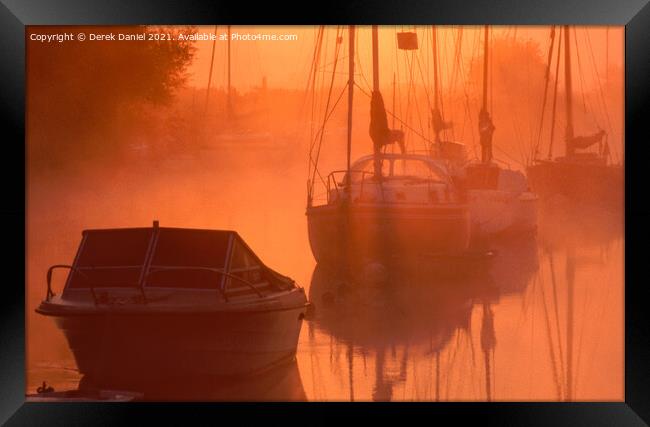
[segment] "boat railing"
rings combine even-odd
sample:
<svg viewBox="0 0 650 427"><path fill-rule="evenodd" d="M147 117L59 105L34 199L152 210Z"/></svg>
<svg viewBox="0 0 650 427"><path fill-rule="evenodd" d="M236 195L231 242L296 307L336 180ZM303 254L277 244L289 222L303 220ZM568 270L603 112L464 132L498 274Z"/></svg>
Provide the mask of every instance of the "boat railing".
<svg viewBox="0 0 650 427"><path fill-rule="evenodd" d="M145 275L145 281L151 274L163 271L179 270L194 271L207 271L215 273L220 277L224 276L239 281L254 291L258 297L262 298L264 295L250 282L234 274L229 273L217 268L207 267L181 266L165 267L156 266ZM49 302L56 294L52 289L51 283L54 270L59 269L68 269L83 276L88 282L94 305L98 305L99 301L94 284L91 277L80 269L70 265L59 264L51 266L48 270L46 278L47 284L47 291L45 300ZM228 303L227 285L221 287L216 287ZM139 287L142 293L144 298L144 287ZM128 267L113 267L116 268L130 268ZM143 299L146 303L146 298Z"/></svg>
<svg viewBox="0 0 650 427"><path fill-rule="evenodd" d="M186 271L206 271L218 274L219 277L224 276L238 281L244 284L255 292L260 299L265 296L250 282L234 274L226 272L218 268L197 266L175 266L165 267L155 266L147 273L146 278L148 278L151 274L160 272L161 271L179 271L177 270ZM218 287L218 289L224 298L225 301L228 302L227 289L227 284L222 287Z"/></svg>
<svg viewBox="0 0 650 427"><path fill-rule="evenodd" d="M360 182L359 191L359 198L363 199L364 184L366 180L366 176L374 176L373 171L357 170L353 170L349 171L350 175L348 176L348 170L338 170L330 173L327 179L327 202L328 204L332 202L332 186L336 191L336 199L339 200L341 199L340 189L341 187L345 188L348 180L351 180L351 176L357 175L361 175L360 180L356 180L356 182ZM336 178L342 175L343 177L342 181ZM384 195L382 190L382 201Z"/></svg>
<svg viewBox="0 0 650 427"><path fill-rule="evenodd" d="M97 305L97 298L94 287L90 277L87 274L71 265L58 264L50 267L49 268L46 275L47 287L46 301L50 301L56 294L52 291L51 284L53 272L56 269L68 269L74 272L79 274L88 280L94 304Z"/></svg>

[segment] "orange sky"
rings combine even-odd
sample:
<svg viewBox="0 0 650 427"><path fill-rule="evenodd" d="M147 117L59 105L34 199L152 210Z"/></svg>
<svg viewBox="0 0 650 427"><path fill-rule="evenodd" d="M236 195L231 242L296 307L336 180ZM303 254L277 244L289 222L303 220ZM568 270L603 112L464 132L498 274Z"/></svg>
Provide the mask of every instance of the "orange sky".
<svg viewBox="0 0 650 427"><path fill-rule="evenodd" d="M305 89L318 26L233 26L231 32L271 34L297 34L298 41L233 41L231 45L232 65L232 84L240 90L261 84L262 77L266 76L269 87ZM593 26L589 27L578 27L579 44L586 46L586 33L593 49L595 63L600 64L603 75L607 56L612 66L623 67L624 37L623 27L613 27ZM380 55L381 69L391 76L395 68L396 58L396 32L417 30L419 43L419 53L424 61L430 61L431 38L430 27L396 26L380 26ZM520 41L529 40L539 43L543 56L547 54L550 27L546 26L491 26L492 37L506 36L515 37ZM189 86L207 87L212 41L198 41L196 57L190 69ZM371 43L369 26L359 26L358 31L357 47L360 61L357 71L362 70L366 79L370 79L371 67ZM217 40L215 54L212 87L220 87L226 85L226 72L227 42ZM463 26L463 54L466 60L475 55L482 39L482 26ZM438 42L441 52L446 52L452 58L457 27L438 26ZM337 27L329 26L326 33L327 51L331 53ZM214 33L214 26L200 26L198 32ZM344 46L347 50L347 27L343 27ZM382 86L390 81L391 77L381 76ZM226 26L218 26L217 33L226 32ZM609 36L609 45L605 42Z"/></svg>

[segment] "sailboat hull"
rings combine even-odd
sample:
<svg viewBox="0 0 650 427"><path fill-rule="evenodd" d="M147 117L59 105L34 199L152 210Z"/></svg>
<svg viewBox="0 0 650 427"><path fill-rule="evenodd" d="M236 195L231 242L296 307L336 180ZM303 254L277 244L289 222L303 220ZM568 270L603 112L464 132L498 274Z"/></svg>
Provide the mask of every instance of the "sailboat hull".
<svg viewBox="0 0 650 427"><path fill-rule="evenodd" d="M407 257L411 255L449 255L460 254L468 249L470 235L469 213L465 205L441 205L429 207L385 206L374 204L353 204L346 207L340 203L307 208L309 240L312 252L317 262L324 264L347 262L355 263L370 260L383 260L394 257Z"/></svg>
<svg viewBox="0 0 650 427"><path fill-rule="evenodd" d="M547 199L554 196L563 196L571 202L583 203L617 209L623 209L624 195L624 182L622 166L612 166L600 164L574 161L546 161L528 167L528 175L532 188L543 198Z"/></svg>
<svg viewBox="0 0 650 427"><path fill-rule="evenodd" d="M473 240L489 238L496 235L513 233L532 232L537 228L538 197L531 192L518 193L496 190L481 190L475 191L469 190L468 195L471 220L471 234Z"/></svg>

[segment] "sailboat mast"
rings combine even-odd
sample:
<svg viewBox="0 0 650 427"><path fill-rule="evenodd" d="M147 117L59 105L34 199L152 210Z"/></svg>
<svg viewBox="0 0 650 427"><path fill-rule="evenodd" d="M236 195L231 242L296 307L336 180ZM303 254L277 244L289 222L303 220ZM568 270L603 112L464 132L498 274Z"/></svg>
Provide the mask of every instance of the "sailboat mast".
<svg viewBox="0 0 650 427"><path fill-rule="evenodd" d="M573 122L572 99L572 84L571 69L570 46L570 34L569 25L564 25L565 39L565 80L566 114L567 123L566 128L566 155L574 155L572 146L570 142L574 135Z"/></svg>
<svg viewBox="0 0 650 427"><path fill-rule="evenodd" d="M227 113L230 117L232 105L231 100L231 27L230 24L227 28Z"/></svg>
<svg viewBox="0 0 650 427"><path fill-rule="evenodd" d="M372 48L373 70L373 90L372 97L374 101L376 96L381 100L381 96L379 88L379 75L378 52L378 29L377 25L372 25ZM381 161L380 157L381 153L381 144L377 144L373 139L373 156L374 154L373 169L375 178L381 177ZM386 113L383 106L383 101L381 101L381 106L382 110L381 114L385 117ZM371 101L371 115L373 115L372 111L373 107L373 101ZM371 116L371 127L373 118Z"/></svg>
<svg viewBox="0 0 650 427"><path fill-rule="evenodd" d="M392 128L395 128L395 107L396 87L396 77L394 72L393 75L393 84L392 103Z"/></svg>
<svg viewBox="0 0 650 427"><path fill-rule="evenodd" d="M483 87L482 108L485 111L487 111L487 88L488 66L488 25L485 25L484 30L484 53L483 76Z"/></svg>
<svg viewBox="0 0 650 427"><path fill-rule="evenodd" d="M373 68L373 91L378 91L379 89L378 61L378 29L377 25L372 25L372 46Z"/></svg>
<svg viewBox="0 0 650 427"><path fill-rule="evenodd" d="M355 26L351 25L349 28L349 66L348 89L348 112L347 135L347 174L348 178L346 187L349 191L351 180L350 176L351 164L351 154L352 132L353 95L354 91L354 57L355 45L354 41L355 33Z"/></svg>
<svg viewBox="0 0 650 427"><path fill-rule="evenodd" d="M437 43L437 34L436 27L434 24L432 27L432 41L433 63L433 69L434 85L433 89L434 93L433 95L434 99L434 108L438 109L438 66Z"/></svg>
<svg viewBox="0 0 650 427"><path fill-rule="evenodd" d="M215 24L214 36L215 36L213 40L211 52L211 59L210 63L207 87L204 108L204 115L206 114L207 110L210 92L211 86L213 68L216 44L217 28L218 28Z"/></svg>

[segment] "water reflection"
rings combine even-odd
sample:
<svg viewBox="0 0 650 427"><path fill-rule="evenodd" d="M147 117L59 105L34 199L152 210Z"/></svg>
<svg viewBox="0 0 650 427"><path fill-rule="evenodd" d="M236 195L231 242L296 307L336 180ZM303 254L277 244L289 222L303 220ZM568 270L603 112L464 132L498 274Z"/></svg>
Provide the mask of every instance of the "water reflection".
<svg viewBox="0 0 650 427"><path fill-rule="evenodd" d="M350 401L355 399L355 365L360 358L366 372L366 359L370 354L374 359L374 375L371 397L375 402L402 398L395 395L395 386L406 384L410 369L412 376L419 376L414 367L423 363L435 366L435 372L428 372L414 382L424 383L427 392L432 391L431 400L441 400L441 381L449 385L449 377L441 379L441 352L449 362L449 352L470 351L469 369L480 370L474 348L477 332L484 365L482 372L485 393L483 399L492 399L492 363L497 344L492 306L504 295L522 293L538 269L537 244L535 237L523 238L510 238L494 243L491 248L495 255L488 261L467 265L472 272L460 278L442 278L424 271L393 267L389 269L377 264L369 264L360 271L345 273L317 265L313 274L309 295L317 306L314 326L317 330L329 335L345 348L348 370L347 375ZM481 307L480 330L472 331L474 307ZM318 348L315 335L311 330L310 347Z"/></svg>
<svg viewBox="0 0 650 427"><path fill-rule="evenodd" d="M314 265L305 231L303 172L295 167L282 173L251 172L250 176L230 175L229 168L215 168L206 159L206 167L188 175L189 166L174 172L167 169L154 180L134 166L94 177L62 179L30 186L27 323L28 394L46 381L58 391L75 388L80 378L64 337L51 321L33 313L44 294L44 276L48 266L74 256L81 229L143 225L158 217L163 224L204 228L234 228L250 239L265 261L306 287L316 306L316 320L303 324L294 371L288 373L297 381L292 393L272 392L274 381L258 383L249 394L226 388L195 384L183 392L200 400L284 400L293 395L310 400L623 400L623 212L609 213L555 204L542 208L537 239L509 239L490 245L495 254L485 265L473 264L465 278L441 277L421 262L408 268L384 270L377 266L353 272L353 278ZM141 183L134 191L121 191L132 182ZM59 206L51 215L40 215L51 206ZM250 195L239 188L257 188ZM65 212L78 212L71 219ZM238 185L208 185L226 182ZM283 375L274 377L281 383Z"/></svg>
<svg viewBox="0 0 650 427"><path fill-rule="evenodd" d="M32 399L52 399L109 400L114 399L113 395L119 396L128 394L132 400L155 401L306 401L306 396L297 364L295 360L259 374L226 378L208 377L186 378L174 380L165 379L143 382L134 377L127 382L113 383L97 383L87 377L82 377L76 390L41 394L34 394Z"/></svg>
<svg viewBox="0 0 650 427"><path fill-rule="evenodd" d="M622 245L623 223L621 214L610 210L598 209L583 205L579 206L562 201L552 201L544 206L545 215L540 225L542 239L540 247L551 284L541 284L541 290L548 340L549 355L558 400L572 401L578 399L578 379L582 376L579 370L585 359L599 356L591 349L599 350L599 341L588 336L591 330L604 335L613 328L621 341L608 344L609 349L616 347L622 357L622 298L623 286ZM608 309L621 316L612 322L605 313ZM622 383L622 359L616 366ZM579 278L586 275L596 279L588 282ZM589 343L589 337L592 341L592 349L585 348L585 342Z"/></svg>

